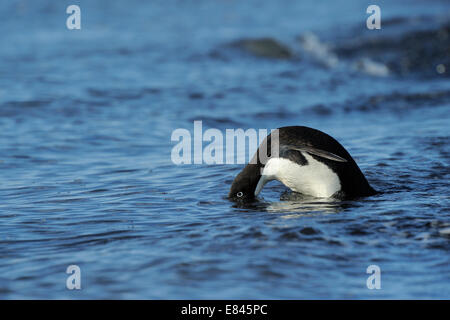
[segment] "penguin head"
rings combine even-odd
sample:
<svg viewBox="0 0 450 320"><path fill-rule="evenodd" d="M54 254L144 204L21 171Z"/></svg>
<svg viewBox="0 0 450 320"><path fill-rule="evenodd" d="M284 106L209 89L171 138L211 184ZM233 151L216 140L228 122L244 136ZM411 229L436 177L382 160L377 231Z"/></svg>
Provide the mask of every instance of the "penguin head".
<svg viewBox="0 0 450 320"><path fill-rule="evenodd" d="M260 171L260 166L253 164L248 164L236 177L233 182L231 186L230 191L228 196L230 200L242 202L247 202L255 200L255 191L261 176Z"/></svg>

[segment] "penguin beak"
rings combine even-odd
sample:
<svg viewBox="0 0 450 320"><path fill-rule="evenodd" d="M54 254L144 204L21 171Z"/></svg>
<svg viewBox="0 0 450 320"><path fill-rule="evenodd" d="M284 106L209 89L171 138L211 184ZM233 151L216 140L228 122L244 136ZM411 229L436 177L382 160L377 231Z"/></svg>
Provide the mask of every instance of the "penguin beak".
<svg viewBox="0 0 450 320"><path fill-rule="evenodd" d="M263 175L261 175L261 176L259 180L254 193L255 195L255 197L260 193L266 183L274 179L269 177L271 176Z"/></svg>

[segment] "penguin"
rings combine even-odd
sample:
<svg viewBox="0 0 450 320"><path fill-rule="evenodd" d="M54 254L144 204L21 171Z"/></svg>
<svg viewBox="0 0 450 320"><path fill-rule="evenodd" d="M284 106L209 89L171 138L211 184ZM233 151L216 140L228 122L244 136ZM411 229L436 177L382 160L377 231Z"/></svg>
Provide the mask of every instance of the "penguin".
<svg viewBox="0 0 450 320"><path fill-rule="evenodd" d="M355 161L343 146L331 136L319 130L303 126L289 126L276 129L279 137L273 139L278 141L278 152L271 150L273 132L266 137L259 147L253 158L235 178L231 186L228 198L234 201L254 201L266 183L273 180L277 180L293 191L306 195L321 198L347 199L370 196L378 193L370 185ZM261 160L260 148L265 148L268 160Z"/></svg>

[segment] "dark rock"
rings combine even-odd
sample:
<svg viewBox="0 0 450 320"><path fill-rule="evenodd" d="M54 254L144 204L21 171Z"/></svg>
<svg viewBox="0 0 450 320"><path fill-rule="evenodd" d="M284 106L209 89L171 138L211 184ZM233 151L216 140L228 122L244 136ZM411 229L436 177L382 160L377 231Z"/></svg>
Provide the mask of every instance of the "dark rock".
<svg viewBox="0 0 450 320"><path fill-rule="evenodd" d="M439 76L450 77L450 24L448 23L437 28L426 30L414 31L410 31L399 36L387 38L383 37L367 38L349 42L339 46L334 50L340 57L351 58L369 58L375 61L379 61L388 66L389 70L399 75L416 74L424 76Z"/></svg>
<svg viewBox="0 0 450 320"><path fill-rule="evenodd" d="M291 51L288 47L274 39L270 38L262 38L258 39L244 39L238 41L232 44L256 56L268 58L279 59L287 59L292 58L293 55Z"/></svg>

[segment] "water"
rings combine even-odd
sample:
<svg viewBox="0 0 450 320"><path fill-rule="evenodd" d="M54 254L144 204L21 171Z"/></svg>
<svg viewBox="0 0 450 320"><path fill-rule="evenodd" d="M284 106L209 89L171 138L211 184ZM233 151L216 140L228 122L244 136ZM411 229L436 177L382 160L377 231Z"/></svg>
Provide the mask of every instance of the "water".
<svg viewBox="0 0 450 320"><path fill-rule="evenodd" d="M336 1L324 4L313 1L126 1L72 1L82 8L82 30L66 30L66 2L11 0L0 9L1 42L0 55L0 297L5 299L110 298L270 299L341 298L450 298L449 239L450 235L449 170L450 51L448 30L450 7L446 1L381 1L382 30L369 31L365 28L366 4L359 1ZM351 202L286 196L286 188L275 182L266 185L259 205L238 206L225 199L232 181L243 165L174 165L171 161L171 132L178 128L193 129L193 120L203 120L203 128L274 128L290 125L306 125L329 133L346 147L380 195ZM262 58L242 45L242 41L269 37L288 47L291 59ZM67 266L77 264L82 271L82 291L66 290ZM381 290L368 290L366 268L373 263L381 268Z"/></svg>

